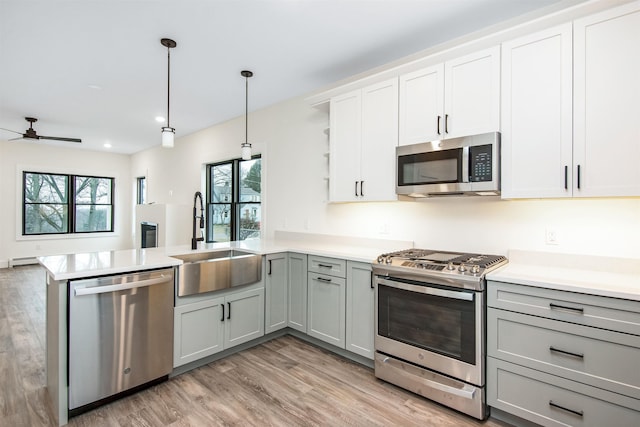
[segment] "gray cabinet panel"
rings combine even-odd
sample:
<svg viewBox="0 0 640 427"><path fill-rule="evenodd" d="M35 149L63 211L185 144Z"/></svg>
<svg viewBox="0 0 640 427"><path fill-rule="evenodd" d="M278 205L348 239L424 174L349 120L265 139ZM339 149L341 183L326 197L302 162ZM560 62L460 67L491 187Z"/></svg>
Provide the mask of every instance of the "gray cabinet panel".
<svg viewBox="0 0 640 427"><path fill-rule="evenodd" d="M237 345L247 342L264 335L264 288L262 288L235 293L226 297L225 301L227 310L225 316L225 349Z"/></svg>
<svg viewBox="0 0 640 427"><path fill-rule="evenodd" d="M346 261L341 259L332 258L309 255L308 260L308 271L317 273L330 275L345 278L346 276Z"/></svg>
<svg viewBox="0 0 640 427"><path fill-rule="evenodd" d="M488 355L498 358L606 389L632 397L640 400L640 337L521 314L488 308Z"/></svg>
<svg viewBox="0 0 640 427"><path fill-rule="evenodd" d="M488 401L489 405L545 426L563 426L600 427L604 426L635 427L640 419L640 405L637 400L531 369L488 357Z"/></svg>
<svg viewBox="0 0 640 427"><path fill-rule="evenodd" d="M373 360L374 356L374 291L371 278L371 264L347 261L346 304L346 350L353 352Z"/></svg>
<svg viewBox="0 0 640 427"><path fill-rule="evenodd" d="M224 325L221 320L224 298L220 297L174 308L174 349L173 366L177 367L213 354L223 350L223 337Z"/></svg>
<svg viewBox="0 0 640 427"><path fill-rule="evenodd" d="M288 290L287 271L287 253L280 253L276 254L266 255L265 266L265 332L269 333L287 327Z"/></svg>
<svg viewBox="0 0 640 427"><path fill-rule="evenodd" d="M308 275L308 329L307 333L312 336L341 348L345 348L345 290L346 286L345 279L309 272Z"/></svg>
<svg viewBox="0 0 640 427"><path fill-rule="evenodd" d="M558 290L506 283L489 281L488 286L488 306L547 318L633 334L640 335L640 302L582 294Z"/></svg>
<svg viewBox="0 0 640 427"><path fill-rule="evenodd" d="M288 326L304 333L307 333L307 254L289 253L288 256Z"/></svg>

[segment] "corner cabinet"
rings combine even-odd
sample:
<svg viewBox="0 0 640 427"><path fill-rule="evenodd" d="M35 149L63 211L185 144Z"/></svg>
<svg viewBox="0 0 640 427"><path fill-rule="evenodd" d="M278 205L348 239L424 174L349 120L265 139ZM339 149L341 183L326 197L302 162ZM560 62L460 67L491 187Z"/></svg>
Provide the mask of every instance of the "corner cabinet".
<svg viewBox="0 0 640 427"><path fill-rule="evenodd" d="M398 200L395 191L395 150L398 139L398 79L389 80L330 99L330 106L329 201L334 202L375 201Z"/></svg>
<svg viewBox="0 0 640 427"><path fill-rule="evenodd" d="M287 322L288 326L301 332L307 333L307 277L308 273L307 266L307 255L298 253L288 253L288 311Z"/></svg>
<svg viewBox="0 0 640 427"><path fill-rule="evenodd" d="M514 284L488 281L487 337L487 399L488 405L544 426L637 426L640 419L640 370L637 365L640 358L640 302Z"/></svg>
<svg viewBox="0 0 640 427"><path fill-rule="evenodd" d="M264 287L229 292L222 296L214 296L210 298L189 304L176 306L174 310L174 367L178 367L187 363L193 362L221 351L252 340L264 336Z"/></svg>
<svg viewBox="0 0 640 427"><path fill-rule="evenodd" d="M399 83L399 146L489 132L498 131L500 126L500 48L498 46L400 76Z"/></svg>
<svg viewBox="0 0 640 427"><path fill-rule="evenodd" d="M373 360L374 358L374 290L372 278L372 267L370 263L347 261L346 272L346 351L347 350Z"/></svg>

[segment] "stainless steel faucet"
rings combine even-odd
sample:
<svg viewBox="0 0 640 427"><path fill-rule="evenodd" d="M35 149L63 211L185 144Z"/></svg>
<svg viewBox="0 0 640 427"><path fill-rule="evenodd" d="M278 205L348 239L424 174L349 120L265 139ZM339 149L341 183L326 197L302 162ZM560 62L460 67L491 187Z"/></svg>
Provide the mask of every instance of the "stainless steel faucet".
<svg viewBox="0 0 640 427"><path fill-rule="evenodd" d="M193 225L193 231L191 243L191 249L197 249L197 241L204 241L204 236L196 237L196 221L198 218L200 219L199 228L202 229L205 227L204 215L204 211L203 200L201 192L197 191L194 196L193 213L193 220L192 218ZM198 197L200 200L200 216L197 215L197 203Z"/></svg>

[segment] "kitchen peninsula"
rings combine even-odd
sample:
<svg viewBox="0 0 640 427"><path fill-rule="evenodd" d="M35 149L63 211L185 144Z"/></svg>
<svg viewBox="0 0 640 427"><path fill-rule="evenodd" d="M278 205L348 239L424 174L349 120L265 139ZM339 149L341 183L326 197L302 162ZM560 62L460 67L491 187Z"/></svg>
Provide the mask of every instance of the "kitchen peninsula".
<svg viewBox="0 0 640 427"><path fill-rule="evenodd" d="M265 281L269 290L271 269L276 270L283 255L296 252L304 254L304 266L302 270L305 286L307 272L306 257L323 260L339 260L369 267L372 260L381 253L411 247L414 242L342 237L284 232L277 234L275 240L249 240L227 243L202 244L195 252L186 246L110 251L40 257L39 262L47 271L47 354L46 361L47 385L59 425L65 425L68 421L70 392L67 382L69 363L69 303L71 299L71 283L92 279L131 274L142 275L138 280L145 282L152 281L144 275L169 269L173 282L173 270L182 264L181 260L171 256L193 253L238 249L263 255L263 273L261 282L239 288L264 293ZM192 306L202 304L203 295L184 298L177 298L172 283L171 298L171 309L175 311L176 324L180 324L184 310ZM209 348L180 358L174 355L172 376L195 367L194 363L213 353ZM286 321L278 326L276 320L270 328L269 308L265 309L265 298L259 300L262 305L258 313L265 313L260 320L262 327L259 336L287 326ZM287 296L287 276L273 287L281 290L267 294L266 303L281 307L282 298ZM188 340L176 331L177 340ZM302 295L306 306L306 287ZM345 326L344 321L339 326L344 332ZM214 296L222 293L215 292L207 294ZM174 302L185 305L173 307ZM302 314L306 320L306 310ZM174 321L172 313L169 320Z"/></svg>

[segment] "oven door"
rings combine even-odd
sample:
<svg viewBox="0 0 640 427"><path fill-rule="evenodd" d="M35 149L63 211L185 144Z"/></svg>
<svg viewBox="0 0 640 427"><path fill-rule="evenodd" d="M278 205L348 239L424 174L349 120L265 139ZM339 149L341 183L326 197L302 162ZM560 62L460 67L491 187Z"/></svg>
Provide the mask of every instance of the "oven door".
<svg viewBox="0 0 640 427"><path fill-rule="evenodd" d="M376 325L375 350L481 387L484 386L484 330L485 324L484 293L479 291L448 288L423 283L376 276L375 283L375 321Z"/></svg>

